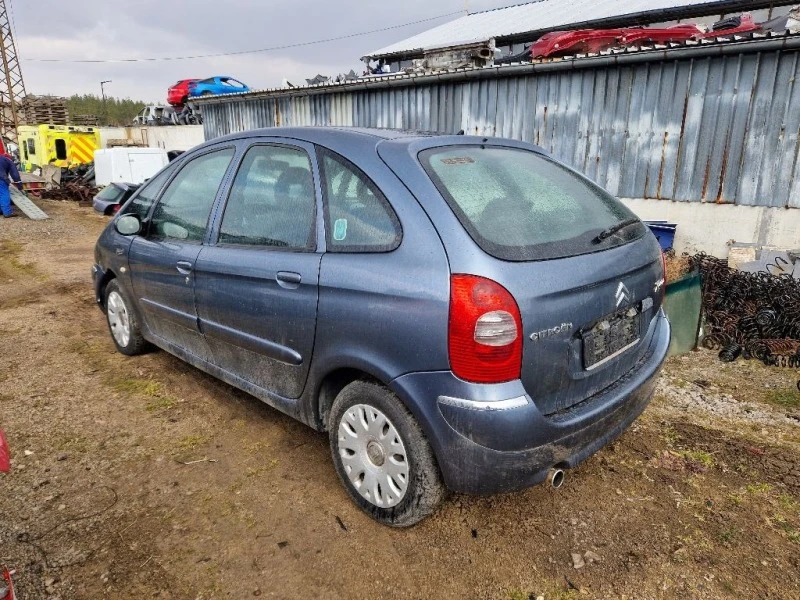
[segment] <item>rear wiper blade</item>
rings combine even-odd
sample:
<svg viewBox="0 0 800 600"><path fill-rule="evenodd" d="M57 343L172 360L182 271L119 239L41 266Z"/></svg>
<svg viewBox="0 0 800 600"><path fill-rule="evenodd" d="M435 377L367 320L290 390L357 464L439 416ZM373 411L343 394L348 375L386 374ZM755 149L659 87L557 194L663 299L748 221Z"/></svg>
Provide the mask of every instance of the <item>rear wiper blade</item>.
<svg viewBox="0 0 800 600"><path fill-rule="evenodd" d="M618 223L604 230L593 239L593 243L600 243L623 229L641 222L638 218L633 217Z"/></svg>

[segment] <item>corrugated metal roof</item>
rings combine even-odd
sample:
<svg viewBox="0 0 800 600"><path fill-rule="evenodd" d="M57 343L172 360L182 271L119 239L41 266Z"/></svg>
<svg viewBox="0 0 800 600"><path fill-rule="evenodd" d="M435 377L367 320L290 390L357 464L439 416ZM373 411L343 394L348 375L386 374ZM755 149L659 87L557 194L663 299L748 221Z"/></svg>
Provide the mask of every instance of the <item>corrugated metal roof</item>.
<svg viewBox="0 0 800 600"><path fill-rule="evenodd" d="M689 7L708 10L716 5L729 6L733 3L728 0L570 0L540 0L532 2L488 11L473 13L423 32L419 34L367 54L371 57L388 55L472 41L484 41L491 38L504 37L531 32L552 30L556 28L663 10L672 10Z"/></svg>

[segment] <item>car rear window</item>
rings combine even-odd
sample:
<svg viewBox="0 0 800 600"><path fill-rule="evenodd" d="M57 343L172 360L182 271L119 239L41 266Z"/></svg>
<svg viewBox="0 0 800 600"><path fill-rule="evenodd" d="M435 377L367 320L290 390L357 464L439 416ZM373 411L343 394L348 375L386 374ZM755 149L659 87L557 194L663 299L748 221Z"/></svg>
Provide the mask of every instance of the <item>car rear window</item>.
<svg viewBox="0 0 800 600"><path fill-rule="evenodd" d="M102 190L97 194L97 198L104 201L114 202L120 200L124 193L124 190L114 185L109 185Z"/></svg>
<svg viewBox="0 0 800 600"><path fill-rule="evenodd" d="M448 146L423 151L419 156L421 163L468 233L485 252L500 259L512 261L541 260L573 256L608 249L642 237L646 230L640 222L629 224L610 235L605 234L636 216L620 202L600 187L555 161L537 152L514 148L491 146Z"/></svg>

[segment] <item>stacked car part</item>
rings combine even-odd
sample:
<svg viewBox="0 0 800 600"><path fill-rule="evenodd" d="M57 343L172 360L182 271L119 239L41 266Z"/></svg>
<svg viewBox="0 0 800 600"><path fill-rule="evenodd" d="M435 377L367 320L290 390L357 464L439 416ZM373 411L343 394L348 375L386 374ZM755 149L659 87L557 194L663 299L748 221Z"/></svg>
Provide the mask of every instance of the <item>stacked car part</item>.
<svg viewBox="0 0 800 600"><path fill-rule="evenodd" d="M703 283L703 294L702 303L705 322L705 337L702 344L707 348L720 350L720 359L726 362L734 362L739 357L759 359L767 365L800 368L800 281L787 274L773 275L765 272L749 273L729 268L726 261L701 253L691 258L692 265L701 272Z"/></svg>

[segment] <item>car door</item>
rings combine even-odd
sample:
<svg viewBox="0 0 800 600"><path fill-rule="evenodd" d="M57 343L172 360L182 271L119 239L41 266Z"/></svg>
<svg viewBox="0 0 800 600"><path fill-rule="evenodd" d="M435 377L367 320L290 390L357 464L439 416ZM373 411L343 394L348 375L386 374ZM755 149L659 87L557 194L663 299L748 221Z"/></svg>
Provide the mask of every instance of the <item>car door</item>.
<svg viewBox="0 0 800 600"><path fill-rule="evenodd" d="M308 372L315 335L320 257L317 248L318 179L312 162L313 148L303 143L256 143L247 149L233 181L218 227L211 233L217 242L202 248L194 269L197 307L200 324L218 366L250 383L284 398L298 398L302 392Z"/></svg>
<svg viewBox="0 0 800 600"><path fill-rule="evenodd" d="M134 238L129 251L129 263L132 285L148 329L157 337L204 360L211 357L198 325L194 301L194 266L204 240L211 210L236 150L231 146L206 152L187 161L163 190L146 225L145 235Z"/></svg>

